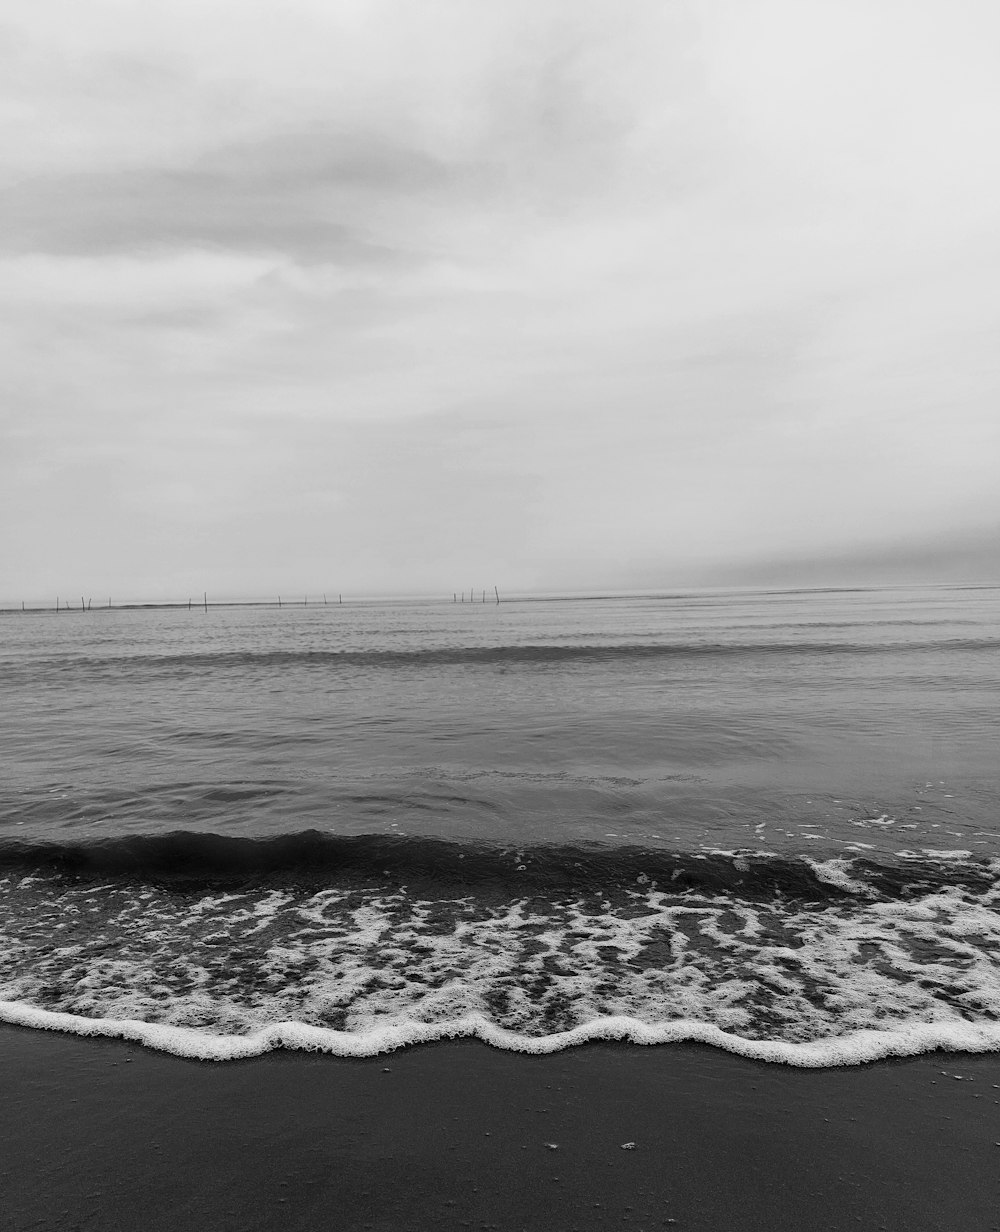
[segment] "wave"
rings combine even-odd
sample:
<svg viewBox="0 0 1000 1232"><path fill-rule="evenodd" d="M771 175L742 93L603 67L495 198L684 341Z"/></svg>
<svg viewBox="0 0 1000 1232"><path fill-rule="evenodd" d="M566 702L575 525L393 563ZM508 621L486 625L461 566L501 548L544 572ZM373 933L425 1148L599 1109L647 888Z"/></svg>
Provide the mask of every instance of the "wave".
<svg viewBox="0 0 1000 1232"><path fill-rule="evenodd" d="M427 1040L473 1035L499 1047L544 1053L593 1039L628 1039L643 1044L695 1039L755 1058L799 1065L847 1064L941 1047L977 1051L1000 1047L1000 865L950 851L878 860L865 856L821 860L752 851L692 852L579 845L498 848L407 836L337 836L311 831L259 840L188 832L76 843L4 842L0 847L0 1019L11 1023L130 1038L186 1056L226 1060L285 1046L360 1056Z"/></svg>
<svg viewBox="0 0 1000 1232"><path fill-rule="evenodd" d="M501 667L527 665L539 666L581 663L620 663L634 661L725 659L796 656L870 655L929 652L990 652L1000 650L1000 639L987 637L867 642L791 640L732 643L704 642L601 644L462 646L410 649L352 650L307 649L283 650L187 652L180 654L127 654L75 657L67 663L67 659L32 660L31 673L49 670L103 672L140 671L161 672L312 667L383 669L447 666Z"/></svg>
<svg viewBox="0 0 1000 1232"><path fill-rule="evenodd" d="M645 846L613 846L595 843L494 846L425 836L377 834L346 835L309 830L259 838L197 831L127 835L78 841L0 840L0 870L32 870L83 879L119 878L200 885L252 881L322 886L345 880L437 883L438 887L502 890L510 894L607 892L639 886L665 886L676 892L730 895L749 902L784 898L819 903L859 897L901 899L959 885L979 892L993 887L1000 877L999 863L961 853L908 853L896 859L858 855L827 860L757 851L687 851Z"/></svg>
<svg viewBox="0 0 1000 1232"><path fill-rule="evenodd" d="M914 1021L889 1030L867 1030L805 1043L749 1040L705 1022L683 1021L653 1025L625 1017L596 1019L571 1030L537 1038L501 1029L479 1014L436 1025L413 1021L358 1034L321 1028L298 1022L280 1022L248 1035L223 1035L140 1021L107 1019L47 1011L17 1002L0 1001L0 1020L11 1025L130 1041L189 1060L226 1061L254 1058L279 1049L323 1053L352 1058L370 1058L413 1045L472 1037L499 1049L543 1056L591 1042L626 1042L646 1046L685 1043L697 1043L717 1047L747 1059L811 1069L858 1065L893 1057L910 1057L937 1050L970 1053L1000 1051L1000 1024L945 1024Z"/></svg>

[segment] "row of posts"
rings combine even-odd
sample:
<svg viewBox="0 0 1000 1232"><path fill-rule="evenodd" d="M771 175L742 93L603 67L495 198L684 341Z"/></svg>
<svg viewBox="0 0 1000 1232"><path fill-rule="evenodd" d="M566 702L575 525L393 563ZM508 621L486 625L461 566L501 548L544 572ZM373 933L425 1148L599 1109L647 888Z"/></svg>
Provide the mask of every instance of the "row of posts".
<svg viewBox="0 0 1000 1232"><path fill-rule="evenodd" d="M481 598L477 598L477 591L470 589L467 601L465 592L453 592L453 603L487 603L487 592L484 588L481 592ZM56 612L63 611L75 610L75 606L67 602L62 602L57 596L55 608ZM80 605L80 611L87 611L92 610L92 599L85 600L81 596ZM208 612L207 592L203 592L202 603L198 605ZM280 609L284 605L293 606L298 602L293 603L283 602L282 597L277 595L277 605ZM500 605L499 589L494 585L495 604ZM342 594L337 595L337 604L342 605L343 601ZM308 606L308 596L303 596L302 606ZM187 606L190 611L193 606L193 600L189 598ZM323 605L328 605L328 596L323 594ZM107 607L111 609L113 600L109 597ZM21 603L22 611L26 610L24 602Z"/></svg>
<svg viewBox="0 0 1000 1232"><path fill-rule="evenodd" d="M75 605L62 601L57 597L55 607L55 612L75 610ZM80 611L87 611L92 610L92 599L85 600L81 597ZM208 608L207 592L203 592L202 604L197 605L207 612ZM291 606L295 605L287 602L283 603L282 598L278 594L276 603L279 608L286 605ZM337 595L337 604L342 605L343 601L341 593ZM308 596L303 596L302 606L308 606ZM187 606L190 611L193 606L193 600L189 598ZM323 594L323 605L328 605L328 596ZM107 607L112 609L112 601L109 596ZM26 610L25 603L21 602L22 611Z"/></svg>
<svg viewBox="0 0 1000 1232"><path fill-rule="evenodd" d="M481 593L481 600L476 598L476 590L471 590L468 592L469 596L468 602L485 604L487 601L487 591L484 589ZM465 603L466 599L465 592L453 592L453 603ZM494 586L495 601L497 605L501 604L497 586Z"/></svg>
<svg viewBox="0 0 1000 1232"><path fill-rule="evenodd" d="M75 606L66 601L60 606L60 598L56 597L55 612L75 610ZM80 610L85 611L92 610L92 599L84 600L82 596ZM207 592L203 593L203 605L206 612L208 611ZM109 596L107 606L108 610L112 608L112 601ZM187 608L191 610L193 602L189 597ZM22 611L26 610L24 601L22 601Z"/></svg>

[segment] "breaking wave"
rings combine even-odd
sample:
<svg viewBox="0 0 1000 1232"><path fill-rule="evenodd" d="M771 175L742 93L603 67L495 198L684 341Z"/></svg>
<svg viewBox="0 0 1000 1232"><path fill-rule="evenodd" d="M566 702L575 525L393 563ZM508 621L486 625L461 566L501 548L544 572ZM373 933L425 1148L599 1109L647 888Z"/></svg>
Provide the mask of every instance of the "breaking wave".
<svg viewBox="0 0 1000 1232"><path fill-rule="evenodd" d="M0 1019L24 1025L130 1038L186 1056L225 1060L285 1046L360 1056L427 1040L473 1034L499 1047L544 1053L596 1038L652 1043L698 1039L752 1057L801 1065L845 1064L937 1048L1000 1049L1000 865L947 852L881 862L865 857L812 860L750 851L697 853L591 845L494 848L405 836L303 834L257 839L183 833L68 844L0 844Z"/></svg>
<svg viewBox="0 0 1000 1232"><path fill-rule="evenodd" d="M73 842L0 839L0 870L30 869L80 878L122 877L209 884L253 879L271 884L284 880L321 887L342 878L429 882L480 890L491 886L502 893L594 891L644 884L668 884L678 892L731 893L745 901L787 898L820 902L851 896L905 898L937 889L960 886L982 891L996 885L997 862L973 859L968 852L929 851L924 858L908 852L895 860L856 856L825 861L761 851L679 851L657 847L585 844L488 845L415 835L369 834L347 835L307 830L263 837L235 836L193 831L128 835Z"/></svg>

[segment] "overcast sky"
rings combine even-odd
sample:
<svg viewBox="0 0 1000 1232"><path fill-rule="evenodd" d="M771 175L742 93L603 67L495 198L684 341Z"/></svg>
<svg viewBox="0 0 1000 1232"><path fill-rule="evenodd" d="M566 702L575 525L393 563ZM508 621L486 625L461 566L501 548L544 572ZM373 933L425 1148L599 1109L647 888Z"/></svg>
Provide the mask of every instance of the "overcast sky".
<svg viewBox="0 0 1000 1232"><path fill-rule="evenodd" d="M0 34L0 599L80 593L140 597L235 594L648 586L769 579L823 581L929 576L1000 581L1000 7L995 0L690 0L524 0L128 0L6 0Z"/></svg>

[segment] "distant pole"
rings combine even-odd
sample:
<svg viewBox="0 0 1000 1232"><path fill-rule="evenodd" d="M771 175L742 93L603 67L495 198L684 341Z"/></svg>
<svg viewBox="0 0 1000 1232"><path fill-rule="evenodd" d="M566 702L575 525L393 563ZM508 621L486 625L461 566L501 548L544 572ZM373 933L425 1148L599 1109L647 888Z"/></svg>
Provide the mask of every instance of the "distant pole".
<svg viewBox="0 0 1000 1232"><path fill-rule="evenodd" d="M87 607L88 611L92 610L92 598L88 598Z"/></svg>
<svg viewBox="0 0 1000 1232"><path fill-rule="evenodd" d="M85 611L86 609L83 597L81 597L81 611Z"/></svg>
<svg viewBox="0 0 1000 1232"><path fill-rule="evenodd" d="M192 608L192 601L190 597L189 596L188 608L189 612ZM109 601L109 607L110 605L110 599Z"/></svg>
<svg viewBox="0 0 1000 1232"><path fill-rule="evenodd" d="M485 604L486 600L486 593L485 588L482 593L482 603Z"/></svg>
<svg viewBox="0 0 1000 1232"><path fill-rule="evenodd" d="M23 600L22 603L22 613L25 609L25 605Z"/></svg>
<svg viewBox="0 0 1000 1232"><path fill-rule="evenodd" d="M495 586L496 602L498 606L500 602L500 601L497 587Z"/></svg>
<svg viewBox="0 0 1000 1232"><path fill-rule="evenodd" d="M308 598L306 595L304 598L304 606L307 606L308 602Z"/></svg>
<svg viewBox="0 0 1000 1232"><path fill-rule="evenodd" d="M59 608L59 599L57 596L56 603L56 607L55 609L58 614Z"/></svg>
<svg viewBox="0 0 1000 1232"><path fill-rule="evenodd" d="M280 609L282 605L281 600L280 594L278 597L278 605Z"/></svg>
<svg viewBox="0 0 1000 1232"><path fill-rule="evenodd" d="M203 595L204 606L204 610L207 615L208 610L207 597L207 590Z"/></svg>
<svg viewBox="0 0 1000 1232"><path fill-rule="evenodd" d="M324 601L324 605L327 605L327 596L325 592L323 596Z"/></svg>
<svg viewBox="0 0 1000 1232"><path fill-rule="evenodd" d="M108 604L109 611L111 609L112 603L111 601L111 597L109 597ZM190 608L190 598L189 600L189 610Z"/></svg>
<svg viewBox="0 0 1000 1232"><path fill-rule="evenodd" d="M457 603L457 592L453 592L453 603Z"/></svg>
<svg viewBox="0 0 1000 1232"><path fill-rule="evenodd" d="M342 604L342 593L338 593L338 602L341 606Z"/></svg>

